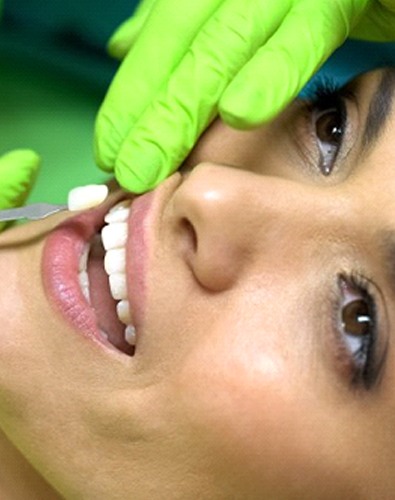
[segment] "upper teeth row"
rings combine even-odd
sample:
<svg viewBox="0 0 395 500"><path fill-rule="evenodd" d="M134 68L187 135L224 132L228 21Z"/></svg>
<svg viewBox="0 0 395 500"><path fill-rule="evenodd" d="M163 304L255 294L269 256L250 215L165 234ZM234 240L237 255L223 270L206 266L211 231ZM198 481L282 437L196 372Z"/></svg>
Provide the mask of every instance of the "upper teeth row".
<svg viewBox="0 0 395 500"><path fill-rule="evenodd" d="M125 339L130 345L135 345L135 329L132 323L132 316L127 294L126 273L126 245L128 230L128 220L131 200L126 200L119 203L112 208L104 218L106 223L101 232L102 243L106 252L104 260L104 268L109 277L109 282L111 294L117 302L117 314L121 322L126 325L125 332ZM85 295L89 299L89 283L87 271L88 248L81 259L80 270L80 282Z"/></svg>

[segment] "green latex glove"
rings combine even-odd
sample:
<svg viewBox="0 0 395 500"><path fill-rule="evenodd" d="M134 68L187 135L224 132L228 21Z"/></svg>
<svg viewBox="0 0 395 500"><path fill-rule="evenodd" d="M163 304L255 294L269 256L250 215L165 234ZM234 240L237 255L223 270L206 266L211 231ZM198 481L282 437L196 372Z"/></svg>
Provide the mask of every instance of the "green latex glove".
<svg viewBox="0 0 395 500"><path fill-rule="evenodd" d="M30 150L15 150L0 157L0 210L11 208L23 205L28 195L36 177L38 171L40 160L37 154ZM5 223L0 223L0 231L5 228Z"/></svg>
<svg viewBox="0 0 395 500"><path fill-rule="evenodd" d="M110 42L111 52L119 56L127 54L111 85L97 117L95 136L95 152L98 165L105 170L114 170L118 182L126 189L140 193L152 188L177 168L195 144L197 139L218 113L226 123L237 128L246 129L257 126L273 118L295 97L310 78L333 52L351 35L370 40L395 40L395 0L208 0L181 2L177 0L145 0L137 12L137 18L126 23Z"/></svg>
<svg viewBox="0 0 395 500"><path fill-rule="evenodd" d="M131 17L121 24L111 38L108 44L108 51L114 58L123 59L128 52L141 32L151 12L157 1L158 0L142 0L138 6L132 17Z"/></svg>

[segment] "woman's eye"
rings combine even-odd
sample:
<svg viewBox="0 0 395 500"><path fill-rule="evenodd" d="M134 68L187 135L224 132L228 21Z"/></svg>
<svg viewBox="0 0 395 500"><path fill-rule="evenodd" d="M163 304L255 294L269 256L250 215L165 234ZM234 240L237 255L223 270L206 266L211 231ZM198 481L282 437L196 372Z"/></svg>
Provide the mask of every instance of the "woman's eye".
<svg viewBox="0 0 395 500"><path fill-rule="evenodd" d="M334 167L336 159L340 150L345 133L347 120L347 116L346 107L342 98L335 98L332 94L330 103L327 103L328 107L325 109L325 102L321 102L313 107L312 118L312 124L313 132L315 136L319 152L319 167L324 176L330 175Z"/></svg>
<svg viewBox="0 0 395 500"><path fill-rule="evenodd" d="M340 324L341 336L351 361L353 377L352 383L357 383L362 382L367 388L373 379L372 369L376 364L374 361L374 350L377 334L376 308L374 299L365 286L356 282L355 278L350 278L340 277L339 282L341 294L341 300L339 309L340 315Z"/></svg>

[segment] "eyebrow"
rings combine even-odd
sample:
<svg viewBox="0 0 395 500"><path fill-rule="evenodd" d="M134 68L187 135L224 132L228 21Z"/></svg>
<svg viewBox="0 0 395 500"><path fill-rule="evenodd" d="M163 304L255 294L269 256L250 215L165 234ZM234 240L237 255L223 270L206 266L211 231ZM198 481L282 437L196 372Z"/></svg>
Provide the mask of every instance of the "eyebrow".
<svg viewBox="0 0 395 500"><path fill-rule="evenodd" d="M380 82L371 100L363 134L362 147L364 151L372 146L378 139L382 133L389 117L391 113L395 87L395 67L386 67L383 72Z"/></svg>

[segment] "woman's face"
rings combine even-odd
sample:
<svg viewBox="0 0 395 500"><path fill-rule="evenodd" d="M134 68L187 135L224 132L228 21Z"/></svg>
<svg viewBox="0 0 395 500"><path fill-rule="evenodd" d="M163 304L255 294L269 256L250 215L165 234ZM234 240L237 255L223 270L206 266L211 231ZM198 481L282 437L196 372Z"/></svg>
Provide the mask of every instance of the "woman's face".
<svg viewBox="0 0 395 500"><path fill-rule="evenodd" d="M66 498L225 498L316 499L389 498L395 490L395 354L392 337L395 326L395 109L390 102L395 86L394 71L384 70L366 74L342 91L318 91L314 104L294 103L272 123L257 130L245 132L231 130L218 121L211 126L178 173L167 180L156 191L132 201L126 254L128 297L136 330L136 347L127 354L121 342L114 349L98 336L95 321L111 335L116 322L108 295L94 292L108 285L104 273L93 272L90 291L95 313L75 290L81 245L102 222L103 215L121 194L115 193L106 207L74 222L66 214L8 231L0 237L0 271L3 281L0 304L0 422L7 435ZM99 267L103 256L91 257ZM64 229L54 228L65 219Z"/></svg>

